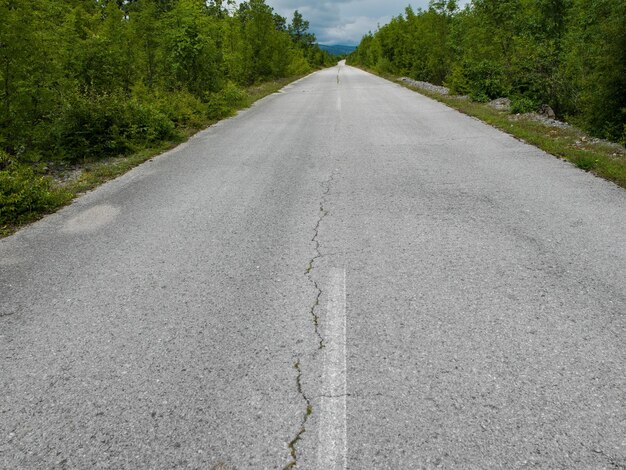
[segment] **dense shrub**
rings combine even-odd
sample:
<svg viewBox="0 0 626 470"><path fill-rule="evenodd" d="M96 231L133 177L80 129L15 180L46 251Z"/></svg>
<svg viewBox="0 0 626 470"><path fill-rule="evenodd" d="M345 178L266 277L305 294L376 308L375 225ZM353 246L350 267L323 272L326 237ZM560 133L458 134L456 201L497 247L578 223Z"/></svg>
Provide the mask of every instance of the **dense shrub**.
<svg viewBox="0 0 626 470"><path fill-rule="evenodd" d="M294 51L292 58L287 69L287 73L292 76L301 75L308 73L311 69L311 65L305 56L304 52L298 49L299 50ZM318 56L313 58L316 62L319 60Z"/></svg>
<svg viewBox="0 0 626 470"><path fill-rule="evenodd" d="M239 1L235 10L232 2L196 0L168 0L114 1L22 0L0 2L0 152L0 224L17 223L35 213L51 210L68 196L55 190L51 181L25 165L46 162L91 160L127 154L171 140L177 140L186 128L198 128L213 120L228 116L247 102L248 98L242 87L267 80L306 72L313 67L333 63L333 58L315 45L315 37L308 32L308 24L297 11L290 24L262 0Z"/></svg>
<svg viewBox="0 0 626 470"><path fill-rule="evenodd" d="M207 101L207 117L210 119L218 119L232 115L245 101L248 95L233 83L229 82L220 92L209 94Z"/></svg>
<svg viewBox="0 0 626 470"><path fill-rule="evenodd" d="M309 70L314 66L332 63L332 57L319 49L302 15L296 13L290 25L262 0L240 1L234 11L230 2L197 0L85 1L49 0L0 1L0 148L24 162L40 158L73 160L123 154L174 136L176 126L188 127L201 126L211 119L229 115L246 100L240 87Z"/></svg>
<svg viewBox="0 0 626 470"><path fill-rule="evenodd" d="M35 214L44 213L52 210L65 203L70 197L68 193L53 188L51 180L45 176L37 175L32 168L9 159L7 154L0 150L0 227L28 220Z"/></svg>
<svg viewBox="0 0 626 470"><path fill-rule="evenodd" d="M471 96L474 100L485 101L500 97L511 97L514 112L526 112L544 104L550 105L559 116L565 117L597 136L624 142L626 119L626 2L611 0L470 0L462 10L454 0L432 0L428 9L415 11L410 8L374 33L364 36L356 51L349 57L349 62L387 72L391 71L436 83L443 81L454 93Z"/></svg>
<svg viewBox="0 0 626 470"><path fill-rule="evenodd" d="M526 97L522 96L516 96L511 99L511 107L510 109L512 113L526 113L533 112L537 111L540 105L538 102Z"/></svg>
<svg viewBox="0 0 626 470"><path fill-rule="evenodd" d="M473 100L483 102L502 97L508 96L510 89L505 75L501 67L496 63L485 60L475 64L467 63L455 68L454 72L450 77L449 85L452 90L458 93L470 96Z"/></svg>
<svg viewBox="0 0 626 470"><path fill-rule="evenodd" d="M68 103L58 123L56 148L65 154L68 159L73 160L126 154L140 147L173 137L175 128L174 123L153 104L143 103L133 99L126 99L122 94L88 96L78 96Z"/></svg>

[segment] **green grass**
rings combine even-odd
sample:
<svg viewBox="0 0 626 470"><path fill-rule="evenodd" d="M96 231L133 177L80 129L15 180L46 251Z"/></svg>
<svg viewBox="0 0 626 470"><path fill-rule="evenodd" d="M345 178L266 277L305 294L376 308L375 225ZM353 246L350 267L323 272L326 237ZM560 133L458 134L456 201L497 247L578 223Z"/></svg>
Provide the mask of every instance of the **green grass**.
<svg viewBox="0 0 626 470"><path fill-rule="evenodd" d="M26 165L0 171L0 234L0 238L8 236L16 232L19 228L61 208L82 194L95 188L100 185L121 175L152 158L186 141L199 131L219 121L208 119L192 127L179 128L177 137L171 140L162 142L154 146L142 149L132 154L113 158L85 160L69 167L60 167L46 173L41 169L44 165L30 167ZM238 109L233 109L231 115L265 97L278 91L285 86L302 77L296 76L261 83L247 88L245 96ZM4 170L2 165L4 156L0 154L0 170ZM68 172L74 175L67 178Z"/></svg>
<svg viewBox="0 0 626 470"><path fill-rule="evenodd" d="M396 77L378 73L368 69L367 71L404 86L423 95L443 103L465 114L479 119L525 142L535 146L554 156L568 161L581 169L613 182L626 189L626 148L621 145L595 139L579 129L573 127L565 128L555 127L538 121L527 115L516 115L497 110L485 103L474 102L465 97L444 95L412 87L408 85L397 81Z"/></svg>

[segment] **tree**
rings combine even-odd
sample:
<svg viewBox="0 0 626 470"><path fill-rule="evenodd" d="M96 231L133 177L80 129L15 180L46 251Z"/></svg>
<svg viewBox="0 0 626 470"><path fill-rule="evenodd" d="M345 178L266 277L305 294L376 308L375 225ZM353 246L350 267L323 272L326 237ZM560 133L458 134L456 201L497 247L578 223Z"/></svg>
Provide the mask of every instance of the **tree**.
<svg viewBox="0 0 626 470"><path fill-rule="evenodd" d="M304 47L309 47L315 43L316 39L314 34L308 32L310 26L309 21L304 20L302 14L297 10L295 10L293 16L291 23L288 28L289 33L294 43L299 46Z"/></svg>
<svg viewBox="0 0 626 470"><path fill-rule="evenodd" d="M481 101L506 96L512 99L514 109L524 112L534 110L541 104L550 104L560 116L566 116L595 135L626 141L626 27L626 3L622 1L598 0L473 0L461 11L453 0L431 0L427 11L406 9L405 15L394 18L374 34L366 35L350 58L354 62L386 72L407 75L423 80L446 84L455 92Z"/></svg>
<svg viewBox="0 0 626 470"><path fill-rule="evenodd" d="M313 66L331 60L310 42L315 38L307 32L308 24L300 14L295 23L301 42L299 46L293 42L286 19L277 14L264 0L243 1L234 12L234 0L0 0L0 152L8 153L10 160L75 159L124 153L172 135L173 125L202 125L207 119L226 115L242 101L243 92L237 86L309 71Z"/></svg>

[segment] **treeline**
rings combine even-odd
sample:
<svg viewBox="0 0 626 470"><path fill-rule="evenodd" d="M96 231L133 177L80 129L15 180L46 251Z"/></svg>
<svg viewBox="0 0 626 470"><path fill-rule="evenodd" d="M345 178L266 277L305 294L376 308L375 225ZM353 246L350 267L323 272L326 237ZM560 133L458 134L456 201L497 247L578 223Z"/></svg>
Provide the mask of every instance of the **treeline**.
<svg viewBox="0 0 626 470"><path fill-rule="evenodd" d="M308 22L296 11L290 21L278 15L262 0L248 0L237 5L230 0L0 0L0 234L11 232L11 227L63 205L74 195L74 191L55 185L47 173L56 168L57 173L78 162L94 162L106 157L126 155L181 139L188 129L197 129L246 105L252 99L245 90L251 85L304 74L318 67L336 62L328 53L321 51L308 31Z"/></svg>
<svg viewBox="0 0 626 470"><path fill-rule="evenodd" d="M626 2L611 0L472 0L460 10L455 1L431 1L428 9L415 11L410 8L373 34L366 35L349 61L384 73L409 76L415 79L448 86L454 93L467 95L478 102L502 97L511 97L514 112L534 111L542 104L549 104L558 115L600 137L626 143Z"/></svg>
<svg viewBox="0 0 626 470"><path fill-rule="evenodd" d="M231 113L245 98L244 87L258 82L302 74L334 60L314 44L316 38L307 31L308 24L297 11L289 23L262 0L249 0L238 5L215 0L0 0L0 171L11 161L75 160L125 154L152 143L174 137L178 128L198 125Z"/></svg>

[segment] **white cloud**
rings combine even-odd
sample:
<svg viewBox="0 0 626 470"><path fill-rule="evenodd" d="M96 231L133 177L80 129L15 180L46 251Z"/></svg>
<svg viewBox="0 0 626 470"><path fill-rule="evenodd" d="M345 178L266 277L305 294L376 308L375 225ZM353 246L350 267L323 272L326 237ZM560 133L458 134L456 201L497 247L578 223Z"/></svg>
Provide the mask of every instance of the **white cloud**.
<svg viewBox="0 0 626 470"><path fill-rule="evenodd" d="M386 24L392 17L402 14L409 3L416 9L420 7L426 9L430 0L384 0L338 0L334 1L294 0L267 0L268 4L272 6L280 15L291 18L294 10L298 9L310 23L311 31L315 33L320 43L331 44L341 43L346 44L358 44L363 35L370 31L376 30L377 26Z"/></svg>
<svg viewBox="0 0 626 470"><path fill-rule="evenodd" d="M379 25L383 25L391 19L388 17L374 18L366 16L352 17L345 21L340 22L335 25L328 26L323 29L323 38L317 38L320 43L354 45L358 44L363 35L370 31L375 31Z"/></svg>
<svg viewBox="0 0 626 470"><path fill-rule="evenodd" d="M290 21L295 10L299 10L310 23L310 29L316 36L319 42L323 44L338 44L357 45L363 36L370 31L375 31L378 25L383 26L393 17L403 14L409 4L416 10L420 8L427 9L429 0L333 0L266 0L267 4L273 7L276 12L285 17ZM463 5L470 0L460 0L458 4Z"/></svg>

